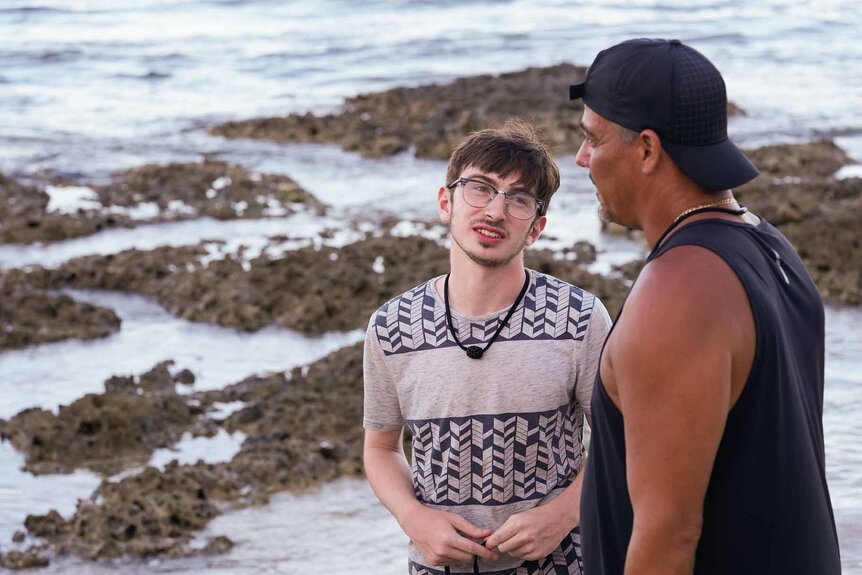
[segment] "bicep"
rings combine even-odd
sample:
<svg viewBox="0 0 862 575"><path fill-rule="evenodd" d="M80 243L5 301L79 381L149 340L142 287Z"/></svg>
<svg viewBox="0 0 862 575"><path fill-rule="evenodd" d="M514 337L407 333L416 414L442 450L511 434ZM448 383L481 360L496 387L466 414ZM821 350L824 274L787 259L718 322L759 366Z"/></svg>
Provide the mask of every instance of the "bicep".
<svg viewBox="0 0 862 575"><path fill-rule="evenodd" d="M701 520L703 501L730 407L732 355L726 323L720 319L721 305L711 308L703 306L703 293L690 298L691 286L682 286L680 293L667 293L650 300L648 305L629 305L627 310L626 329L615 332L613 356L614 374L624 421L626 449L627 481L634 511L658 521L681 522L692 526Z"/></svg>

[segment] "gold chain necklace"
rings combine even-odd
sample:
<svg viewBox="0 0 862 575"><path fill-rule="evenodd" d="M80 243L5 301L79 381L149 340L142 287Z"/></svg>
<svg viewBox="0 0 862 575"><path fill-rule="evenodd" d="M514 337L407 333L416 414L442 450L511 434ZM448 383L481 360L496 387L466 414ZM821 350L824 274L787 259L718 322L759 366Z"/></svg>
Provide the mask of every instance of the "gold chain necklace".
<svg viewBox="0 0 862 575"><path fill-rule="evenodd" d="M710 203L703 204L692 207L685 210L676 216L671 224L671 226L675 225L678 222L684 217L690 213L704 208L709 208L721 206L736 202L736 199L732 197Z"/></svg>
<svg viewBox="0 0 862 575"><path fill-rule="evenodd" d="M736 215L741 215L747 212L747 208L741 207L735 210L731 208L726 208L720 207L737 201L733 198L725 198L725 199L714 202L699 205L686 209L674 218L673 222L663 231L655 243L646 261L651 261L654 254L665 239L686 217L696 215L701 211L721 211L730 213Z"/></svg>

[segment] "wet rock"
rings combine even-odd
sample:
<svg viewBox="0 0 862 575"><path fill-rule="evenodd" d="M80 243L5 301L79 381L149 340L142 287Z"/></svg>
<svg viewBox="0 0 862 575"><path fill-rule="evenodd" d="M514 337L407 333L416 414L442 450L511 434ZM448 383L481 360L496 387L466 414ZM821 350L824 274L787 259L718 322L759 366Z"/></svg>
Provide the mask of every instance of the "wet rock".
<svg viewBox="0 0 862 575"><path fill-rule="evenodd" d="M48 514L42 515L28 515L25 521L25 526L28 532L33 536L47 539L52 539L63 535L67 533L67 524L63 517L55 510L51 510Z"/></svg>
<svg viewBox="0 0 862 575"><path fill-rule="evenodd" d="M147 165L113 174L108 183L90 186L96 199L73 213L48 212L50 195L38 187L16 182L0 174L0 243L54 242L92 234L112 227L133 227L141 224L183 220L206 216L222 220L281 216L309 209L322 214L324 206L318 199L287 176L253 173L241 167L206 158L203 162ZM46 175L43 184L70 184Z"/></svg>
<svg viewBox="0 0 862 575"><path fill-rule="evenodd" d="M38 285L56 286L69 285L84 288L133 291L152 295L171 313L188 320L213 323L248 330L257 330L272 324L318 335L333 330L348 330L364 326L372 312L384 301L448 270L448 251L432 240L416 236L402 237L383 236L368 238L343 247L301 248L275 258L262 255L246 263L231 257L213 261L203 268L198 259L207 252L202 248L162 248L148 252L132 250L111 256L93 256L75 259L54 270L36 270L28 273L28 280ZM556 256L549 251L528 252L529 262L542 271L560 270L562 279L585 283L584 288L597 287L600 296L610 296L613 291L625 291L625 286L615 287L619 280L602 280L577 268L594 258L591 248L582 245L572 247L576 262L554 263ZM383 258L383 270L379 273L373 270L378 258Z"/></svg>
<svg viewBox="0 0 862 575"><path fill-rule="evenodd" d="M0 350L19 348L32 345L74 338L79 339L93 339L107 336L119 330L121 322L115 313L109 309L77 301L65 295L52 294L32 289L26 281L21 281L21 275L0 274Z"/></svg>
<svg viewBox="0 0 862 575"><path fill-rule="evenodd" d="M764 146L753 150L746 150L746 154L758 168L761 172L760 179L789 177L810 178L823 178L831 176L842 167L853 162L846 153L832 141L818 141L804 144Z"/></svg>
<svg viewBox="0 0 862 575"><path fill-rule="evenodd" d="M189 216L208 216L218 219L257 218L273 215L281 215L309 207L322 210L324 205L289 177L282 175L252 173L245 168L210 159L197 163L172 163L165 165L150 164L115 174L109 184L93 187L105 205L132 207L142 204L152 203L157 204L161 219L182 219Z"/></svg>
<svg viewBox="0 0 862 575"><path fill-rule="evenodd" d="M847 154L832 142L821 141L805 144L768 146L745 152L762 171L760 176L734 191L736 198L754 213L765 218L788 238L804 261L822 296L827 302L854 305L862 305L862 198L862 179L852 178L839 180L833 177L836 171L851 162ZM634 279L642 267L644 262L636 261L616 268L625 278Z"/></svg>
<svg viewBox="0 0 862 575"><path fill-rule="evenodd" d="M767 172L734 192L737 198L753 212L764 217L779 229L797 249L826 301L854 305L862 304L862 205L862 179L854 178L836 180L831 174L850 161L845 153L831 142L816 142L811 144L762 148L749 154L753 159L765 158L763 170Z"/></svg>
<svg viewBox="0 0 862 575"><path fill-rule="evenodd" d="M339 113L323 116L304 114L227 123L211 128L213 134L234 138L252 138L288 142L334 143L368 157L384 157L414 148L418 157L447 158L454 146L467 134L478 129L498 124L512 116L528 117L559 152L574 152L580 144L581 136L577 124L582 106L579 101L568 101L564 93L566 85L582 80L585 69L567 63L550 67L528 69L498 76L484 75L461 78L450 84L395 89L348 98Z"/></svg>
<svg viewBox="0 0 862 575"><path fill-rule="evenodd" d="M231 539L225 536L217 536L209 539L204 547L193 554L198 555L207 555L224 554L231 550L235 544Z"/></svg>
<svg viewBox="0 0 862 575"><path fill-rule="evenodd" d="M449 84L433 84L410 88L398 88L348 98L338 112L320 117L309 113L230 122L212 127L210 133L230 138L249 138L298 143L332 143L371 158L384 157L413 149L418 157L445 159L466 134L479 129L496 126L512 116L528 118L550 143L556 153L575 153L583 139L578 124L582 110L582 102L567 100L566 86L583 80L586 68L565 63L547 67L536 67L495 76L481 75L460 78ZM731 105L730 113L738 113L739 109Z"/></svg>
<svg viewBox="0 0 862 575"><path fill-rule="evenodd" d="M22 411L0 427L3 437L26 456L25 470L35 474L54 473L69 473L75 469L84 467L103 474L113 474L127 468L145 464L155 449L173 445L193 423L197 410L189 405L186 398L177 394L166 361L136 379L113 377L106 382L106 392L102 394L88 394L67 406L61 406L57 414L37 408Z"/></svg>
<svg viewBox="0 0 862 575"><path fill-rule="evenodd" d="M19 570L45 567L49 565L50 561L47 557L43 555L44 549L37 547L24 551L13 550L4 554L0 554L0 566L7 569L14 570Z"/></svg>
<svg viewBox="0 0 862 575"><path fill-rule="evenodd" d="M60 520L61 525L49 532L31 532L51 542L57 551L68 551L91 559L114 558L122 555L179 557L199 553L187 548L193 535L221 512L215 501L239 498L238 484L231 478L224 465L178 465L174 462L167 465L163 471L150 467L138 474L116 482L104 481L88 501L80 501L74 514L69 520ZM211 552L229 548L225 541L219 541L210 547Z"/></svg>
<svg viewBox="0 0 862 575"><path fill-rule="evenodd" d="M195 375L191 371L187 369L183 369L173 378L174 382L179 383L185 385L193 385L196 380Z"/></svg>
<svg viewBox="0 0 862 575"><path fill-rule="evenodd" d="M22 531L17 531L13 534L12 541L15 543L22 543L26 538L26 533Z"/></svg>
<svg viewBox="0 0 862 575"><path fill-rule="evenodd" d="M344 475L356 476L362 472L362 345L358 344L336 352L304 369L249 378L226 388L193 394L202 405L241 400L256 408L255 418L236 412L224 424L229 431L241 430L248 435L239 453L228 463L183 465L172 462L162 470L148 467L138 474L115 481L105 480L87 501L80 501L73 516L66 520L54 510L47 515L30 515L24 524L31 535L49 541L56 552L70 552L93 559L114 558L122 555L174 557L226 552L233 544L225 537L215 537L202 550L190 547L193 537L227 505L243 505L266 502L270 494L286 489L308 487Z"/></svg>
<svg viewBox="0 0 862 575"><path fill-rule="evenodd" d="M53 242L92 234L107 228L128 225L130 220L124 216L114 215L103 215L84 211L74 214L48 213L49 195L37 187L18 183L0 173L0 244L9 243Z"/></svg>

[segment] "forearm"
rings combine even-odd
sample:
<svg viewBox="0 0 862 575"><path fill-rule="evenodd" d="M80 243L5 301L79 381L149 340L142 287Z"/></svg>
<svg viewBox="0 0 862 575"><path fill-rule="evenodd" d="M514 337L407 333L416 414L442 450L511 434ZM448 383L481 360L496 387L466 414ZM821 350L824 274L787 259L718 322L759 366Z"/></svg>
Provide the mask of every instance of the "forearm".
<svg viewBox="0 0 862 575"><path fill-rule="evenodd" d="M690 575L694 572L695 554L700 534L699 525L693 524L686 527L686 522L677 520L651 521L635 521L626 559L625 575Z"/></svg>
<svg viewBox="0 0 862 575"><path fill-rule="evenodd" d="M374 492L383 505L389 510L399 523L403 526L405 517L414 509L421 505L415 497L409 467L402 451L381 447L372 447L366 446L364 453L364 462L366 475Z"/></svg>
<svg viewBox="0 0 862 575"><path fill-rule="evenodd" d="M569 530L573 529L580 524L580 502L584 476L587 464L587 460L583 460L585 461L578 474L572 482L558 497L546 504L546 506L562 524L566 525Z"/></svg>

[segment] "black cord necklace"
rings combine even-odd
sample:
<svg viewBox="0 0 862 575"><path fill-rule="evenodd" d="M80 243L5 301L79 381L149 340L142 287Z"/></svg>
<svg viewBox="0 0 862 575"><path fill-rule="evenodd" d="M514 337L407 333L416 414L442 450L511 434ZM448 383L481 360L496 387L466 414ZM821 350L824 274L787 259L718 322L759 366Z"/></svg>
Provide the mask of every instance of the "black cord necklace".
<svg viewBox="0 0 862 575"><path fill-rule="evenodd" d="M474 359L481 359L484 353L489 349L501 332L513 314L515 310L525 295L529 286L530 280L529 271L525 271L525 280L522 288L514 303L510 308L504 320L501 322L496 331L484 348L477 346L472 346L466 347L462 344L457 335L452 322L449 303L448 288L449 274L446 275L444 283L444 301L447 324L454 340L459 347L466 352L467 357Z"/></svg>
<svg viewBox="0 0 862 575"><path fill-rule="evenodd" d="M727 213L733 215L742 215L748 211L746 207L732 208L719 207L718 205L706 205L687 210L675 218L673 222L663 231L656 242L646 261L650 261L668 235L678 226L687 219L704 212L718 212Z"/></svg>

